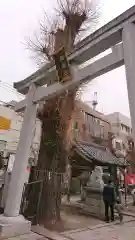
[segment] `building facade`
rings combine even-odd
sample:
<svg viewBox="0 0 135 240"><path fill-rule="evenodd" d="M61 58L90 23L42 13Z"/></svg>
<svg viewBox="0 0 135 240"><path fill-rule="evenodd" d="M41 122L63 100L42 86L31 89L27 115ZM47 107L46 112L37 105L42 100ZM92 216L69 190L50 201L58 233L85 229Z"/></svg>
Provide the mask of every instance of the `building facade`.
<svg viewBox="0 0 135 240"><path fill-rule="evenodd" d="M22 127L23 119L23 114L16 113L14 109L15 103L13 102L2 105L0 105L0 151L5 152L3 153L15 154L16 151L18 146L20 136L20 132ZM32 144L30 157L33 158L37 155L39 147L40 137L40 133L41 129L40 122L39 120L36 120L36 126L33 140L33 144ZM9 127L7 128L5 128L5 122L3 125L3 121L8 121L9 121Z"/></svg>
<svg viewBox="0 0 135 240"><path fill-rule="evenodd" d="M126 116L118 112L113 112L115 113L112 113L108 115L106 115L106 118L110 121L112 130L114 133L124 139L126 138L124 137L131 135L132 133L132 129L131 122L130 118L129 118Z"/></svg>
<svg viewBox="0 0 135 240"><path fill-rule="evenodd" d="M110 121L111 125L111 131L113 135L112 144L113 150L114 150L116 155L126 157L128 149L129 149L129 142L131 138L132 140L132 127L130 118L118 112L115 112L105 116Z"/></svg>
<svg viewBox="0 0 135 240"><path fill-rule="evenodd" d="M85 103L81 101L75 101L75 108L71 119L71 123L68 132L68 138L72 142L76 141L80 142L95 143L102 146L108 147L112 147L114 149L117 156L126 156L128 147L128 140L132 133L132 129L130 119L123 115L119 113L113 113L106 116L99 112L93 109ZM14 108L15 106L15 102L11 102L7 104L0 105L0 151L4 151L6 153L15 153L18 145L23 119L23 115L15 112ZM37 159L40 141L41 129L41 125L40 121L36 118L36 124L34 137L33 142L31 149L31 153L30 158ZM1 122L3 118L7 119L10 126L7 130L2 129L2 125ZM114 138L110 138L110 134L112 134Z"/></svg>
<svg viewBox="0 0 135 240"><path fill-rule="evenodd" d="M108 145L108 139L110 130L111 132L111 127L110 123L104 115L94 110L89 106L85 103L80 101L76 101L75 108L72 118L72 122L71 126L72 130L72 138L77 141L94 142L99 144Z"/></svg>

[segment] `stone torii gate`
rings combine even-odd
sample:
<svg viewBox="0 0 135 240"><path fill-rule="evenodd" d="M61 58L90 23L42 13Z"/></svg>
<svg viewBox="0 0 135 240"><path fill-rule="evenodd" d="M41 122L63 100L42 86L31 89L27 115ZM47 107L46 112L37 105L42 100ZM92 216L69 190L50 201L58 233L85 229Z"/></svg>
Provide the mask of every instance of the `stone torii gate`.
<svg viewBox="0 0 135 240"><path fill-rule="evenodd" d="M6 236L12 236L16 234L27 233L30 229L30 223L22 218L19 214L22 194L25 178L25 173L28 162L33 135L35 127L35 122L37 109L37 105L40 101L48 99L60 94L86 81L90 81L96 77L99 76L125 64L127 83L129 102L131 117L134 138L135 136L135 43L135 5L133 7L92 34L75 46L75 50L68 58L72 66L73 64L78 65L77 69L73 67L73 81L67 82L62 84L58 83L54 83L55 71L55 66L48 64L28 78L20 82L14 84L14 86L20 93L27 94L25 100L19 102L16 106L16 111L21 111L25 109L24 118L18 148L17 150L10 184L4 214L0 216L0 233ZM103 52L111 47L112 52L107 55L86 66L80 67L78 66ZM52 84L47 87L43 87L50 79Z"/></svg>

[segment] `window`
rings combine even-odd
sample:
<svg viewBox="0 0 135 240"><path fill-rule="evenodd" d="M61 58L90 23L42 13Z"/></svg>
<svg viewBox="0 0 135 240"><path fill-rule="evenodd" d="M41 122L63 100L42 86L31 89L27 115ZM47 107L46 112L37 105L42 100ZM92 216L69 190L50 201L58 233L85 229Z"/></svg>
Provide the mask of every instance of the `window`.
<svg viewBox="0 0 135 240"><path fill-rule="evenodd" d="M7 142L2 140L0 140L0 150L4 150L6 147Z"/></svg>
<svg viewBox="0 0 135 240"><path fill-rule="evenodd" d="M74 126L74 134L75 140L78 136L78 123L79 122L75 121Z"/></svg>
<svg viewBox="0 0 135 240"><path fill-rule="evenodd" d="M121 129L123 132L130 133L130 127L127 126L123 124L121 124Z"/></svg>
<svg viewBox="0 0 135 240"><path fill-rule="evenodd" d="M86 112L85 114L85 120L88 121L88 118L89 116Z"/></svg>
<svg viewBox="0 0 135 240"><path fill-rule="evenodd" d="M100 125L100 120L96 118L96 120L95 118L96 123Z"/></svg>
<svg viewBox="0 0 135 240"><path fill-rule="evenodd" d="M78 123L79 122L75 121L74 128L76 130L78 130Z"/></svg>
<svg viewBox="0 0 135 240"><path fill-rule="evenodd" d="M104 138L104 126L101 126L100 131L100 137L103 138Z"/></svg>
<svg viewBox="0 0 135 240"><path fill-rule="evenodd" d="M116 140L116 148L117 150L121 150L121 146L120 142L117 142Z"/></svg>
<svg viewBox="0 0 135 240"><path fill-rule="evenodd" d="M92 120L94 124L96 119L94 116L93 117L92 115Z"/></svg>
<svg viewBox="0 0 135 240"><path fill-rule="evenodd" d="M130 129L131 128L127 127L127 132L130 133Z"/></svg>

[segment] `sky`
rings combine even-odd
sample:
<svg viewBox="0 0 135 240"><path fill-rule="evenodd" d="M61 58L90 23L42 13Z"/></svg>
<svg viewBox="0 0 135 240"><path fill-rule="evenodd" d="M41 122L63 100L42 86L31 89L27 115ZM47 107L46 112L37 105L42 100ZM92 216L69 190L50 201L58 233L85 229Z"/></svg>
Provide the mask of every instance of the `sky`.
<svg viewBox="0 0 135 240"><path fill-rule="evenodd" d="M53 7L55 7L57 0L53 0L49 1L45 0L0 0L0 21L1 25L0 32L0 100L5 101L9 101L12 99L21 100L21 96L20 96L8 86L13 84L13 83L21 80L28 76L35 71L36 71L37 67L36 63L31 58L30 52L26 50L25 37L32 37L39 26L39 22L43 17L44 10L51 15ZM95 79L85 88L85 92L83 96L83 100L90 104L93 98L93 93L97 92L98 103L97 110L102 112L106 114L118 111L130 117L128 102L126 82L125 71L124 66L99 77ZM103 25L111 20L135 4L134 0L122 1L124 0L100 0L100 12L101 12L99 24L96 26L97 28Z"/></svg>

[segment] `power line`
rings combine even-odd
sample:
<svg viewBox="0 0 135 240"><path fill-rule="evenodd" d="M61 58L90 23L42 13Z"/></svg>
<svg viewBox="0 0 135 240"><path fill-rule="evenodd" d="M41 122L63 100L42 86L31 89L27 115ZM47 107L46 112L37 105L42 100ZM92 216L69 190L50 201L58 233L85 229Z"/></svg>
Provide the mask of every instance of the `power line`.
<svg viewBox="0 0 135 240"><path fill-rule="evenodd" d="M21 99L25 97L12 89L7 87L8 86L0 85L0 87L15 94L17 94L15 95Z"/></svg>
<svg viewBox="0 0 135 240"><path fill-rule="evenodd" d="M0 86L4 88L13 92L22 97L24 97L24 95L16 91L16 90L13 86L6 82L4 82L0 80Z"/></svg>
<svg viewBox="0 0 135 240"><path fill-rule="evenodd" d="M6 86L12 89L17 92L16 89L12 86L14 85L12 85L7 82L0 80L0 84L1 83ZM24 94L22 94L18 92L18 94L22 95Z"/></svg>
<svg viewBox="0 0 135 240"><path fill-rule="evenodd" d="M0 86L0 88L2 88L13 93L14 94L16 94L16 98L17 96L19 100L22 100L22 96L17 94L18 93L14 92L11 90L3 86Z"/></svg>

